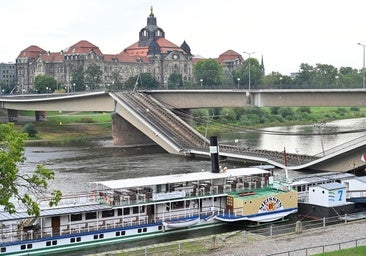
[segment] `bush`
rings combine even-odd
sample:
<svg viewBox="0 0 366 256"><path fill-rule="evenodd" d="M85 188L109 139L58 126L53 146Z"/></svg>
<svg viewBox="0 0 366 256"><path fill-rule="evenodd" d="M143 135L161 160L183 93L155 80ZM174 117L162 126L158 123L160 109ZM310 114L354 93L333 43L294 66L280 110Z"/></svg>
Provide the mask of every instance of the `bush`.
<svg viewBox="0 0 366 256"><path fill-rule="evenodd" d="M38 132L35 127L32 123L28 123L23 126L23 131L28 134L29 137L36 137L36 136Z"/></svg>
<svg viewBox="0 0 366 256"><path fill-rule="evenodd" d="M310 114L311 112L311 108L310 107L302 106L303 107L299 107L297 110L297 112L303 113L307 113Z"/></svg>
<svg viewBox="0 0 366 256"><path fill-rule="evenodd" d="M288 119L292 116L293 116L294 113L292 108L288 107L281 107L279 110L279 114L284 118Z"/></svg>

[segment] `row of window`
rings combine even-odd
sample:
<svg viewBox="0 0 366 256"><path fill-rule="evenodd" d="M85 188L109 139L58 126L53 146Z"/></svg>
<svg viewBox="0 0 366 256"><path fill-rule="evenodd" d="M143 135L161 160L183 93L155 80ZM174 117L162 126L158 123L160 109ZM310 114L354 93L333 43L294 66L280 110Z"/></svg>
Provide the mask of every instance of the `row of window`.
<svg viewBox="0 0 366 256"><path fill-rule="evenodd" d="M33 248L33 244L24 244L19 248L22 250L31 249ZM53 240L51 241L47 241L46 244L47 247L57 245L57 240ZM74 238L70 238L70 243L81 242L81 237L72 237ZM117 237L126 235L126 231L122 230L124 231L119 231L115 232L115 236ZM94 240L101 239L105 238L104 237L104 234L95 234L93 237ZM136 231L139 233L143 233L147 232L147 228L146 227L144 228L140 228ZM0 249L0 253L5 253L6 251L6 247L1 247ZM162 230L162 226L159 226L158 229L161 230Z"/></svg>
<svg viewBox="0 0 366 256"><path fill-rule="evenodd" d="M118 209L117 210L117 216L121 216L130 215L131 213L131 208L126 208L120 209L122 208ZM115 217L115 210L105 210L107 211L102 211L102 218L106 218ZM137 207L132 207L132 214L144 213L145 211L145 206L135 206ZM88 220L97 219L97 212L89 212L85 213L85 219ZM71 214L71 216L70 220L73 221L83 221L81 212L80 214Z"/></svg>

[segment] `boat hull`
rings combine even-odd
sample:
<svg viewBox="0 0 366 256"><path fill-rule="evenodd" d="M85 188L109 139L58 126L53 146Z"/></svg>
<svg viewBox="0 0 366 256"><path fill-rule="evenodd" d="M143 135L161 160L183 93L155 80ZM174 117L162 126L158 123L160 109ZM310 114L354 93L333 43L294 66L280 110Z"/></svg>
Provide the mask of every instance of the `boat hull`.
<svg viewBox="0 0 366 256"><path fill-rule="evenodd" d="M258 222L272 222L286 217L292 214L293 214L297 213L298 209L296 208L291 208L293 209L289 209L277 211L258 214L248 215L249 216L237 215L221 215L215 216L215 219L218 220L225 222L247 221Z"/></svg>

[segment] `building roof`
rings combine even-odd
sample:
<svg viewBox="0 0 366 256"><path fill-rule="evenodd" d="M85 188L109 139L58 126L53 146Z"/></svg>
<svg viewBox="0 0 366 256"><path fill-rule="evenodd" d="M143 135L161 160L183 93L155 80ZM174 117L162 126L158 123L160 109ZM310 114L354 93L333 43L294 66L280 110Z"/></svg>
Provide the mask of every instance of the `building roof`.
<svg viewBox="0 0 366 256"><path fill-rule="evenodd" d="M99 47L93 44L86 40L82 40L69 47L65 52L65 54L86 54L92 51L96 54L99 55L103 54L102 53L99 48Z"/></svg>
<svg viewBox="0 0 366 256"><path fill-rule="evenodd" d="M244 59L243 58L240 54L232 50L228 50L226 51L220 55L219 56L217 59L217 61L221 63L222 65L229 61L231 62L234 61L238 61L243 62Z"/></svg>
<svg viewBox="0 0 366 256"><path fill-rule="evenodd" d="M26 58L24 57L31 58L36 58L42 53L46 52L46 51L39 47L35 45L32 45L21 51L17 58Z"/></svg>
<svg viewBox="0 0 366 256"><path fill-rule="evenodd" d="M123 50L120 54L122 53L126 53L131 56L133 56L146 57L148 53L149 48L150 47L146 46L139 47L138 42L135 42L135 43ZM169 52L170 51L183 51L181 48L168 40L164 38L160 38L156 41L160 48L162 53L165 54Z"/></svg>
<svg viewBox="0 0 366 256"><path fill-rule="evenodd" d="M42 53L40 56L41 60L45 62L62 62L64 59L64 54L61 52L56 52L52 53L48 52L46 53Z"/></svg>

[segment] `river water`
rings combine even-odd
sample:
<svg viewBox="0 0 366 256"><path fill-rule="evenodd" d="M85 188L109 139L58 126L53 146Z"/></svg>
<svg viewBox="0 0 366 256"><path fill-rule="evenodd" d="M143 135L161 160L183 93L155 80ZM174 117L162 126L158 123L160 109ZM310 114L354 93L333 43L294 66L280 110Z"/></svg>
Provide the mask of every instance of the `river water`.
<svg viewBox="0 0 366 256"><path fill-rule="evenodd" d="M50 184L51 188L56 188L66 193L74 193L88 190L88 182L138 177L189 172L195 172L203 170L210 170L210 161L206 159L189 159L182 156L170 155L157 146L124 148L113 146L112 141L95 141L86 146L64 147L26 147L25 154L27 160L20 168L22 172L28 173L34 170L37 164L42 164L56 173L56 179ZM366 132L338 134L329 134L333 132L342 132L365 128L366 119L352 119L331 122L321 126L321 133L327 134L320 136L318 127L313 125L280 127L272 127L264 129L267 133L239 132L219 135L219 142L235 144L252 148L279 151L286 149L286 152L313 155L322 152L323 148L326 150L359 137L366 135ZM287 132L288 135L279 135L274 132ZM300 135L305 133L313 133L316 135ZM225 163L231 168L230 163Z"/></svg>

